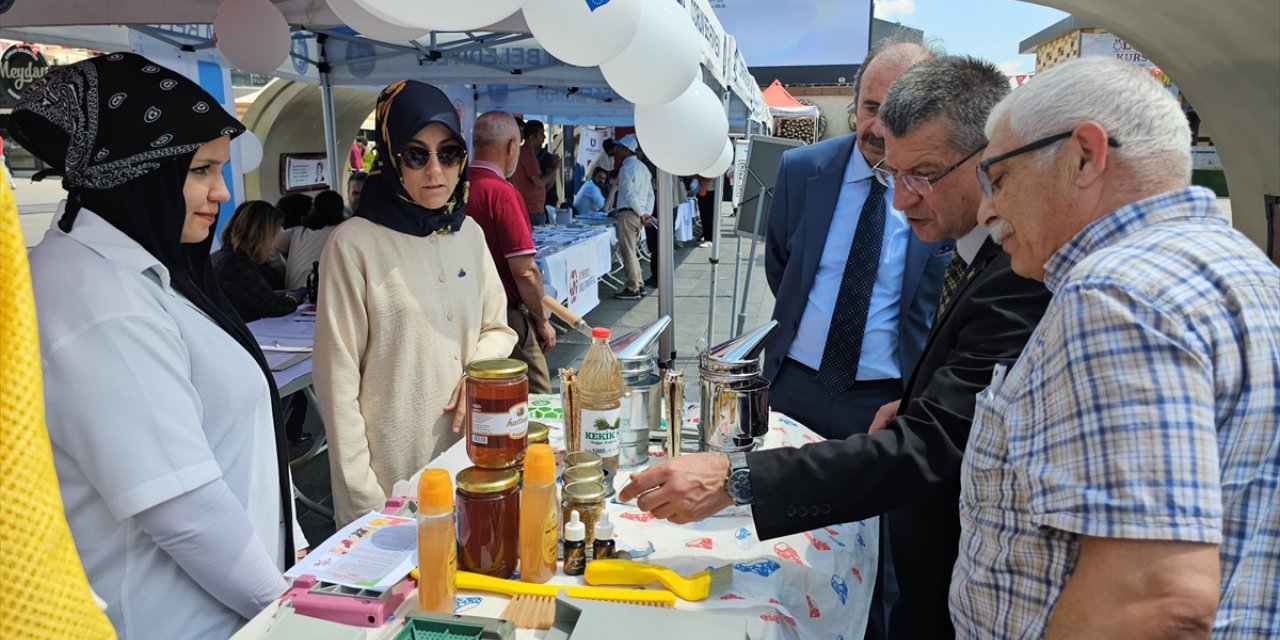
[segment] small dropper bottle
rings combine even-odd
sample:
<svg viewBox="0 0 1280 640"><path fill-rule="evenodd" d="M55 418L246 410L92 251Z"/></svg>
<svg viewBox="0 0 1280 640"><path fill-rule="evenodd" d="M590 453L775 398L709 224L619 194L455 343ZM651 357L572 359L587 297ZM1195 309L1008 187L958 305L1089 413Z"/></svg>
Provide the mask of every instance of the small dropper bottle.
<svg viewBox="0 0 1280 640"><path fill-rule="evenodd" d="M607 511L602 511L600 518L594 527L593 548L592 559L610 559L615 557L616 551L616 544L613 538L614 527L609 518Z"/></svg>
<svg viewBox="0 0 1280 640"><path fill-rule="evenodd" d="M563 570L566 575L582 575L585 570L586 561L585 538L585 527L577 510L572 510L569 522L565 524L564 533L564 551Z"/></svg>

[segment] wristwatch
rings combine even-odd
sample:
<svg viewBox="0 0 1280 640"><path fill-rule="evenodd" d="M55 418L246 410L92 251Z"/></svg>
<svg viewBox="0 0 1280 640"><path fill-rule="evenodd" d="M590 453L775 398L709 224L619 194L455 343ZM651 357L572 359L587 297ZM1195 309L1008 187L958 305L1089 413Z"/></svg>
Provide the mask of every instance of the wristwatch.
<svg viewBox="0 0 1280 640"><path fill-rule="evenodd" d="M734 452L728 454L730 467L726 477L725 488L726 493L733 499L735 505L739 506L750 505L753 501L753 496L750 473L744 452Z"/></svg>

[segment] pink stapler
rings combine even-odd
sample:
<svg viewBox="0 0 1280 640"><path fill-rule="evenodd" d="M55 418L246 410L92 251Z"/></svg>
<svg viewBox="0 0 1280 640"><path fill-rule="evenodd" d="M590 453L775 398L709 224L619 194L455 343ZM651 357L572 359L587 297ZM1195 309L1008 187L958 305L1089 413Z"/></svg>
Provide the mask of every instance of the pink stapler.
<svg viewBox="0 0 1280 640"><path fill-rule="evenodd" d="M281 602L289 602L297 613L312 617L348 625L376 628L386 623L417 585L407 577L385 592L379 592L319 582L314 575L302 575L295 580L292 586L281 598ZM411 515L413 510L412 500L404 497L394 497L388 499L382 513L390 515Z"/></svg>

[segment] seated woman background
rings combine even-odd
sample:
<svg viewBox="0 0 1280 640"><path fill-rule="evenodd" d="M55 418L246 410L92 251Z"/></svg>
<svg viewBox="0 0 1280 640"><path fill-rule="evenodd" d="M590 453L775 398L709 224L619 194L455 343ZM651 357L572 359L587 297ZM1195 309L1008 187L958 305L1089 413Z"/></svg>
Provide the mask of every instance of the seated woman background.
<svg viewBox="0 0 1280 640"><path fill-rule="evenodd" d="M260 318L282 316L293 312L305 296L299 291L277 290L278 284L271 282L272 271L266 265L283 218L283 213L267 201L245 201L236 210L221 235L222 247L212 255L212 262L220 288L246 323Z"/></svg>
<svg viewBox="0 0 1280 640"><path fill-rule="evenodd" d="M330 190L319 193L314 199L310 212L303 220L301 225L281 231L276 237L274 247L285 259L285 288L295 290L306 286L307 278L315 263L319 261L321 252L332 231L345 219L343 198L339 193Z"/></svg>

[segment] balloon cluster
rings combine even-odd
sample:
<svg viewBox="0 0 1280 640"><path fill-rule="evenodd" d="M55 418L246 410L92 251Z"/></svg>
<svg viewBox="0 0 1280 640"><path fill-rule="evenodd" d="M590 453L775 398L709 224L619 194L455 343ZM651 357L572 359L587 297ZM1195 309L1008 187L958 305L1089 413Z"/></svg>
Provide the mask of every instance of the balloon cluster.
<svg viewBox="0 0 1280 640"><path fill-rule="evenodd" d="M725 172L734 154L728 138L728 120L720 97L703 82L700 65L701 38L687 11L679 3L638 0L488 0L462 3L457 0L325 0L338 18L366 37L384 41L402 42L419 39L432 31L477 31L507 19L521 10L532 35L547 52L566 63L577 66L598 66L609 85L623 98L634 104L637 137L645 154L661 169L673 174L714 176ZM213 25L218 48L231 65L253 73L268 74L288 60L291 30L280 10L269 0L223 0Z"/></svg>

